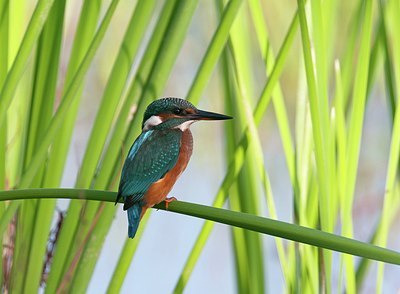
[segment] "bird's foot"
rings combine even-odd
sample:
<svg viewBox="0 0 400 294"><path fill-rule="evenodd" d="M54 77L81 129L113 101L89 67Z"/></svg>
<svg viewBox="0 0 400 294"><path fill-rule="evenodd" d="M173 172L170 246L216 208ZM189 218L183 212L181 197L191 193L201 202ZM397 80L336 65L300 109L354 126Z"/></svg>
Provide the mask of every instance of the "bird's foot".
<svg viewBox="0 0 400 294"><path fill-rule="evenodd" d="M165 205L167 211L168 209L169 203L173 201L177 201L177 198L173 197L170 197L165 199Z"/></svg>

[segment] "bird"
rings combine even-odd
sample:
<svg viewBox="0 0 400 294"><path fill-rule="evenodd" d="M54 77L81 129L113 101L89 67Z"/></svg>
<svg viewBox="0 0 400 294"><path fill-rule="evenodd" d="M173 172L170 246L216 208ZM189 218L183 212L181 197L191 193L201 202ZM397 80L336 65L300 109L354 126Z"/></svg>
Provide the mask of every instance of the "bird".
<svg viewBox="0 0 400 294"><path fill-rule="evenodd" d="M193 146L193 140L190 127L194 122L202 120L222 120L233 119L229 116L197 109L194 105L184 99L173 97L167 97L155 100L148 105L144 113L142 124L142 131L132 145L125 160L122 170L117 197L115 204L122 198L124 202L123 210L127 211L128 223L128 237L133 239L137 231L140 221L147 209L165 200L167 209L170 202L177 199L174 197L166 198L170 191L179 177L186 168L192 154Z"/></svg>

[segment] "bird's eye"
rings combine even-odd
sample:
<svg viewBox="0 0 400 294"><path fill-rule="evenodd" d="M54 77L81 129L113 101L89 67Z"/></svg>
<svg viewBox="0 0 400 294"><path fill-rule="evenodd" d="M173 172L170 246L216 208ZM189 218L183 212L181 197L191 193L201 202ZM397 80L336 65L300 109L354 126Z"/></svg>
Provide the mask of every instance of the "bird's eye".
<svg viewBox="0 0 400 294"><path fill-rule="evenodd" d="M182 109L178 108L177 108L173 110L173 113L177 115L182 114Z"/></svg>

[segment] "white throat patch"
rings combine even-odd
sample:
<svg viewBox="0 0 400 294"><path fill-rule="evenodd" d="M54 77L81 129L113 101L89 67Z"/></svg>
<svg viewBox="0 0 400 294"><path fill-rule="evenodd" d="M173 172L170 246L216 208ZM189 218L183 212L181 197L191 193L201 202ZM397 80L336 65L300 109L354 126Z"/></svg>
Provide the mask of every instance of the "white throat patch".
<svg viewBox="0 0 400 294"><path fill-rule="evenodd" d="M143 127L143 131L146 131L150 129L150 128L160 124L163 122L160 116L151 116L150 118L146 120Z"/></svg>
<svg viewBox="0 0 400 294"><path fill-rule="evenodd" d="M191 124L195 122L195 120L188 120L190 121L185 121L185 122L175 127L176 128L178 128L183 132L189 128Z"/></svg>

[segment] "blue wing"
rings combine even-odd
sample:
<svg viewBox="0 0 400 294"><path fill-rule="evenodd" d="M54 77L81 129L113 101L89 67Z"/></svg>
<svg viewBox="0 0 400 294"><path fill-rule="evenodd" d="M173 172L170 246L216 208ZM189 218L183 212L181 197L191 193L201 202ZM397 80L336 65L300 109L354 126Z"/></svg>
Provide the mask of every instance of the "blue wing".
<svg viewBox="0 0 400 294"><path fill-rule="evenodd" d="M182 132L179 130L151 130L144 132L136 139L129 152L123 167L117 200L121 197L125 198L124 211L136 203L141 202L146 192L153 183L164 177L167 172L175 166L179 155Z"/></svg>

